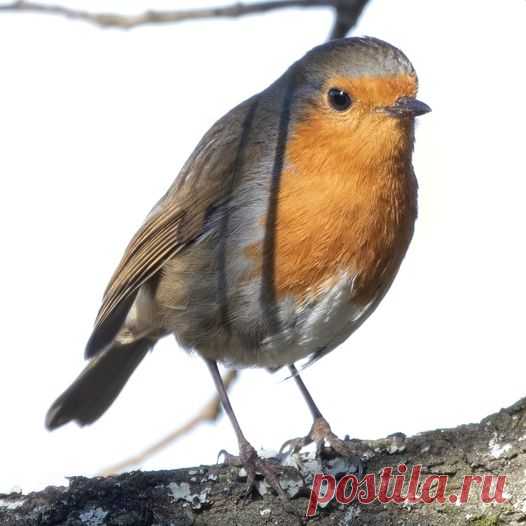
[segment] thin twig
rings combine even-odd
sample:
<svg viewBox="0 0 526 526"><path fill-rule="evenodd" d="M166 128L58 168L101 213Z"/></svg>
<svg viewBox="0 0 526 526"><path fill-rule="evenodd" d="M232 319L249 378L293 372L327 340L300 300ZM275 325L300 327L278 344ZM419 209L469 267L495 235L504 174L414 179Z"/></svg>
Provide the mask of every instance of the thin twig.
<svg viewBox="0 0 526 526"><path fill-rule="evenodd" d="M331 32L329 39L335 39L344 37L356 24L367 4L369 0L342 0L336 4L336 19Z"/></svg>
<svg viewBox="0 0 526 526"><path fill-rule="evenodd" d="M157 442L153 444L137 454L124 460L101 471L101 475L106 476L122 472L128 468L142 464L146 460L168 446L176 440L188 433L200 424L206 422L213 422L217 420L222 411L220 401L217 394L193 417L184 424ZM230 369L223 379L225 387L228 390L236 378L238 374L236 370Z"/></svg>
<svg viewBox="0 0 526 526"><path fill-rule="evenodd" d="M62 5L48 4L20 0L0 6L0 12L22 12L55 15L87 22L103 27L112 27L124 29L129 29L148 24L177 23L182 21L216 18L235 18L247 15L258 14L280 9L295 7L307 8L312 7L330 7L335 9L337 13L337 19L332 35L343 36L342 31L346 28L345 33L355 24L368 0L282 0L254 2L250 4L238 3L226 6L184 10L170 10L164 11L150 10L134 15L126 15L115 13L98 13L70 8Z"/></svg>

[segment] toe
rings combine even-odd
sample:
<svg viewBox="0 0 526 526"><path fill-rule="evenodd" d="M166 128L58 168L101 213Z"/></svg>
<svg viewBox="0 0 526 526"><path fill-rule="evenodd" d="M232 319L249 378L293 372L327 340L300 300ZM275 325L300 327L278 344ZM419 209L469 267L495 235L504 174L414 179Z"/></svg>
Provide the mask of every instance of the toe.
<svg viewBox="0 0 526 526"><path fill-rule="evenodd" d="M278 495L283 502L288 502L288 497L284 490L281 486L279 480L279 475L281 475L281 471L279 467L272 464L262 459L258 458L257 467L263 475L265 479L270 485Z"/></svg>
<svg viewBox="0 0 526 526"><path fill-rule="evenodd" d="M217 456L217 464L225 464L230 466L241 467L243 463L240 456L233 455L223 449L224 450L220 450ZM221 457L223 461L221 463Z"/></svg>
<svg viewBox="0 0 526 526"><path fill-rule="evenodd" d="M290 439L283 443L283 444L279 450L279 454L291 453L295 453L299 451L304 447L312 443L312 439L308 436L304 437L301 437Z"/></svg>

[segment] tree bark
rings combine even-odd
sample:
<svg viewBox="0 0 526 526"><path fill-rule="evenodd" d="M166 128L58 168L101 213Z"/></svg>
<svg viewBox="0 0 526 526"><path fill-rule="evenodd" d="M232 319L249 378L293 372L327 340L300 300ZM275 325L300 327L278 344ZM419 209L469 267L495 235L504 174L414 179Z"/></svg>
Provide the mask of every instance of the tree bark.
<svg viewBox="0 0 526 526"><path fill-rule="evenodd" d="M351 468L346 459L335 457L330 451L324 450L322 465L309 453L287 457L287 461L302 459L301 473L308 483L306 487L293 467L284 467L281 481L292 499L287 507L271 492L263 479L258 482L259 494L243 499L245 488L244 473L237 468L219 465L153 472L135 471L117 476L92 478L72 477L68 487L52 487L26 495L18 494L0 495L0 525L120 525L224 525L253 526L274 524L293 525L303 522L309 499L309 484L314 473L322 469L326 472L341 473ZM456 428L427 432L408 438L399 433L381 440L369 441L350 440L350 444L367 462L367 473L379 474L383 467L396 466L406 463L409 471L416 465L422 465L422 475L445 475L449 477L447 494L459 494L465 475L507 475L503 496L508 501L501 504L485 504L481 502L478 484L473 485L468 502L462 505L452 504L448 500L443 504L380 503L343 505L332 502L307 522L312 524L348 526L363 525L452 526L468 524L474 526L519 525L526 523L526 398L476 424L464 425Z"/></svg>

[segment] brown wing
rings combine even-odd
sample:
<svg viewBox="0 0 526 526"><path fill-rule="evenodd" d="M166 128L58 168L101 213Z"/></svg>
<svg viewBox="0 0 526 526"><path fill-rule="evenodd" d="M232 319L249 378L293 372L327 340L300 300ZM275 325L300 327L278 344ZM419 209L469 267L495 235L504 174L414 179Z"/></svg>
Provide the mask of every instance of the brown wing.
<svg viewBox="0 0 526 526"><path fill-rule="evenodd" d="M224 200L230 186L244 119L250 104L246 101L216 123L203 139L183 168L179 177L151 213L144 224L130 242L121 261L113 275L107 288L95 323L95 327L86 347L85 357L91 358L104 349L113 340L123 323L140 287L157 273L166 262L203 233L208 211Z"/></svg>
<svg viewBox="0 0 526 526"><path fill-rule="evenodd" d="M113 275L103 297L103 301L95 322L95 326L86 348L86 358L92 357L102 350L111 342L122 325L140 287L157 272L167 260L175 255L184 245L184 240L188 237L181 235L180 229L185 213L176 203L169 203L158 212L151 215L130 242L121 261Z"/></svg>
<svg viewBox="0 0 526 526"><path fill-rule="evenodd" d="M180 249L184 240L178 232L184 213L176 203L170 203L158 213L149 218L133 238L127 248L123 258L115 271L105 292L102 305L97 316L95 324L99 326L117 306L128 296L134 292L146 281L159 270L160 266Z"/></svg>

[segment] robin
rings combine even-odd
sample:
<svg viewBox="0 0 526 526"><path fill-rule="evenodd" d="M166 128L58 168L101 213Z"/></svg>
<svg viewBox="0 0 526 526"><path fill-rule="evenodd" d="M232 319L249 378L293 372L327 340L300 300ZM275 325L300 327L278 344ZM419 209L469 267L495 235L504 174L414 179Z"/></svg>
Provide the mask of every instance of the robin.
<svg viewBox="0 0 526 526"><path fill-rule="evenodd" d="M273 370L288 366L310 409L314 422L308 435L285 444L295 449L314 440L318 445L326 441L337 451L350 455L347 444L333 434L293 364L306 357L311 363L333 350L356 330L376 308L393 281L412 238L417 211L417 183L412 165L415 117L431 110L416 98L417 76L408 58L397 48L376 38L338 39L312 49L265 90L238 105L212 126L131 241L106 290L85 354L89 362L76 380L52 405L45 420L50 430L74 420L81 425L91 424L108 409L140 362L160 338L173 334L181 347L198 351L209 367L225 411L232 423L239 443L239 456L225 455L228 461L246 466L250 489L259 470L282 496L273 465L259 457L242 432L222 382L216 363L223 362L237 367L258 366Z"/></svg>

